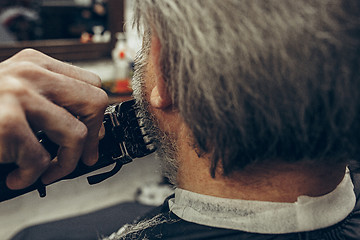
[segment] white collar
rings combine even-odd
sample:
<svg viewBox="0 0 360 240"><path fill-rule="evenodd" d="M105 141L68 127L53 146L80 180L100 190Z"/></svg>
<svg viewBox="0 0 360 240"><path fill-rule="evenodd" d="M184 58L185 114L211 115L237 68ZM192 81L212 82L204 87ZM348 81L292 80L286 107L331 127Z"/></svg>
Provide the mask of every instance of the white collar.
<svg viewBox="0 0 360 240"><path fill-rule="evenodd" d="M169 199L169 206L171 211L179 217L187 221L204 225L215 227L239 230L256 233L271 233L276 234L298 232L309 231L327 227L336 224L345 218L353 209L355 205L356 199L348 168L344 177L340 184L331 192L320 197L299 196L295 203L286 203L259 201L254 201L222 198L199 194L181 189L177 188L175 191L175 198Z"/></svg>

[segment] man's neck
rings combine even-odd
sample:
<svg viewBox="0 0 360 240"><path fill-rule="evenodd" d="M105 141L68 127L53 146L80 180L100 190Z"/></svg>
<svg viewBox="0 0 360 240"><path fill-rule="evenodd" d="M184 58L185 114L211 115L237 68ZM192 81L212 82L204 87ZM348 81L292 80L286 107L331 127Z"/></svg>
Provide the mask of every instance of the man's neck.
<svg viewBox="0 0 360 240"><path fill-rule="evenodd" d="M215 178L211 178L209 160L205 158L199 158L195 152L188 149L187 151L179 151L185 153L180 158L180 163L178 175L178 185L180 188L202 194L226 198L236 199L266 201L277 202L296 202L298 196L304 195L314 197L322 196L334 190L344 177L346 165L342 164L332 164L331 166L326 164L315 164L309 161L305 161L297 163L288 163L275 161L260 165L254 165L233 174L227 177L222 176L221 172L219 167Z"/></svg>
<svg viewBox="0 0 360 240"><path fill-rule="evenodd" d="M310 161L304 161L297 163L289 163L273 160L263 164L259 164L247 167L243 170L232 174L231 176L225 177L221 174L221 166L218 166L215 178L212 178L210 174L210 160L205 156L199 157L194 148L192 135L183 120L173 112L163 112L156 114L157 119L163 119L161 127L164 131L171 133L175 136L177 149L178 170L177 179L178 187L197 193L225 198L251 200L279 202L296 202L298 197L304 195L314 197L321 196L334 190L344 177L346 165L342 163L329 165L324 162L316 164ZM169 116L173 117L169 122Z"/></svg>

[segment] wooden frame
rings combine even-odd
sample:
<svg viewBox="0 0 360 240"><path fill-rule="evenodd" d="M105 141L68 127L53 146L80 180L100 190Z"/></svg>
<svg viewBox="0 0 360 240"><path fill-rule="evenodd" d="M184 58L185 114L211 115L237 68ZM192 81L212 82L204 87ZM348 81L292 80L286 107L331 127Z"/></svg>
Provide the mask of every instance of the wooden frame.
<svg viewBox="0 0 360 240"><path fill-rule="evenodd" d="M108 0L108 9L109 29L112 35L110 43L82 43L78 40L70 40L66 39L31 41L20 42L9 44L0 44L0 61L3 61L21 50L27 48L33 48L53 57L63 61L73 61L94 60L104 58L110 58L110 54L115 42L115 33L123 31L124 19L124 0Z"/></svg>

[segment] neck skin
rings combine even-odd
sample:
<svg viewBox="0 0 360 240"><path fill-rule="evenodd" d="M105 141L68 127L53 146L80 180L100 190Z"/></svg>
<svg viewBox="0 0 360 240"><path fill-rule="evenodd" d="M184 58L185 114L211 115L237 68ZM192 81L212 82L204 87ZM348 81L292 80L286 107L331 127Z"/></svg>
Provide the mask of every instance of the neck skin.
<svg viewBox="0 0 360 240"><path fill-rule="evenodd" d="M247 167L243 171L235 173L228 177L221 176L221 167L218 167L215 178L211 178L209 159L199 158L188 144L182 144L183 149L179 149L179 161L180 165L178 173L178 186L183 189L202 194L233 199L252 200L278 202L296 202L298 197L304 195L312 197L316 197L324 195L334 190L344 177L346 165L341 164L329 166L322 164L316 164L308 162L293 163L291 164L279 161L272 161L271 164L259 164Z"/></svg>
<svg viewBox="0 0 360 240"><path fill-rule="evenodd" d="M145 77L145 93L146 99L150 104L149 110L154 114L159 123L159 127L165 132L174 137L178 150L178 157L179 169L177 177L178 187L190 191L202 194L226 198L236 199L281 202L295 202L298 196L304 195L312 197L322 196L334 190L344 177L346 164L335 164L331 165L321 164L316 164L304 161L299 163L287 163L279 161L268 161L271 163L253 165L228 177L222 176L221 166L218 166L215 178L212 178L210 174L210 160L205 156L199 158L192 144L193 141L189 130L176 109L173 105L170 95L167 91L165 83L160 72L158 61L161 47L159 40L153 35Z"/></svg>

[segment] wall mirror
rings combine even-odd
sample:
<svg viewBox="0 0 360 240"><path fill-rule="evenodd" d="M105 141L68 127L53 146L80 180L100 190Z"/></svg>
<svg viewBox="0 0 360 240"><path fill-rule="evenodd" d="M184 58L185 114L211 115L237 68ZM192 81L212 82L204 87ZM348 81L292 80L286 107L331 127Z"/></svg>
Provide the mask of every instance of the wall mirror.
<svg viewBox="0 0 360 240"><path fill-rule="evenodd" d="M114 44L116 32L123 32L124 18L124 0L1 0L0 5L0 61L2 61L24 48L33 48L43 52L55 58L65 61L85 61L111 57L109 56Z"/></svg>

